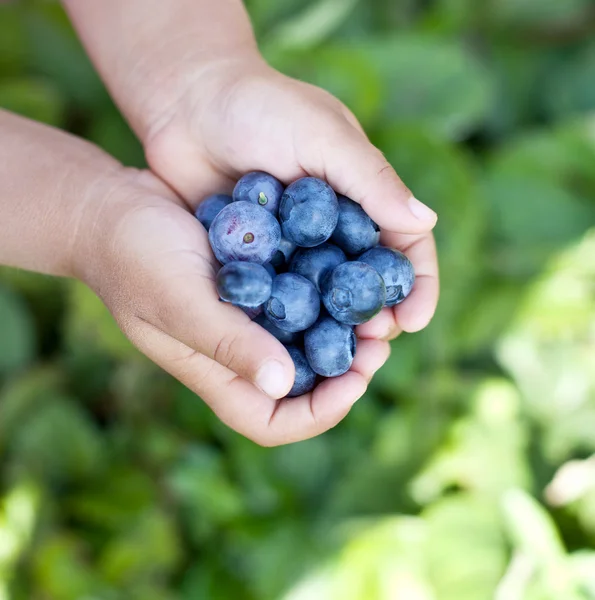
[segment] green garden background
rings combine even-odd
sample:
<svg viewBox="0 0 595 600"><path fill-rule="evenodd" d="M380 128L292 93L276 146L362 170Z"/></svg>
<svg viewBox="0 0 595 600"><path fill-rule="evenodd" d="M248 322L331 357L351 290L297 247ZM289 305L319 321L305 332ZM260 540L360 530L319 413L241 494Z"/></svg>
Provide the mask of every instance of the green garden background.
<svg viewBox="0 0 595 600"><path fill-rule="evenodd" d="M252 0L247 3L265 56L280 70L330 89L350 107L416 195L436 210L443 297L435 320L425 332L396 339L390 360L343 423L318 439L275 449L260 448L221 425L200 400L139 355L120 333L102 304L79 283L5 269L0 270L0 600L595 600L595 82L595 6L590 0ZM0 5L0 106L87 137L130 165L143 165L142 150L119 115L83 53L57 2L21 1Z"/></svg>

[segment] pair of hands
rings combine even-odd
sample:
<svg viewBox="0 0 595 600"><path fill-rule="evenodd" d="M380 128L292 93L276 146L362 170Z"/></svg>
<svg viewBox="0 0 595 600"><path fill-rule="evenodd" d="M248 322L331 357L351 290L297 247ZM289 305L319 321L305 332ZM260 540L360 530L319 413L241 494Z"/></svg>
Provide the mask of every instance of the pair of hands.
<svg viewBox="0 0 595 600"><path fill-rule="evenodd" d="M148 127L144 141L150 172L124 169L109 177L109 189L100 185L101 197L93 196L83 212L76 243L75 274L88 284L104 301L129 339L147 356L203 398L226 424L262 445L275 445L310 438L336 425L364 393L371 378L389 357L389 341L403 331L414 332L428 325L438 300L438 272L432 231L437 218L434 212L414 199L380 152L370 144L354 116L336 99L321 89L287 78L256 59L221 60L202 71ZM328 181L333 188L359 202L382 229L382 244L403 250L413 263L417 278L413 292L403 304L382 311L374 320L357 328L358 350L352 369L341 377L326 381L311 393L293 400L280 400L293 385L293 364L285 348L239 309L219 302L214 283L216 268L205 231L191 214L199 201L209 193L231 190L241 174L253 170L267 170L286 183L308 174Z"/></svg>

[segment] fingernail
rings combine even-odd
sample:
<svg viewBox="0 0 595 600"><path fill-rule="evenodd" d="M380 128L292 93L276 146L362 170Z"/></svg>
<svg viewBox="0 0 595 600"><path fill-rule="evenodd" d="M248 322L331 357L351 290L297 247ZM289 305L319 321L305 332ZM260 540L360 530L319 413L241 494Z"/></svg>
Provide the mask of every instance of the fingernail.
<svg viewBox="0 0 595 600"><path fill-rule="evenodd" d="M270 360L263 365L258 372L255 381L256 385L267 395L275 399L282 397L287 391L287 373L285 368L278 360Z"/></svg>
<svg viewBox="0 0 595 600"><path fill-rule="evenodd" d="M437 214L431 209L427 206L415 198L416 197L411 196L408 201L409 206L410 210L414 216L418 219L422 221L433 221L437 219Z"/></svg>

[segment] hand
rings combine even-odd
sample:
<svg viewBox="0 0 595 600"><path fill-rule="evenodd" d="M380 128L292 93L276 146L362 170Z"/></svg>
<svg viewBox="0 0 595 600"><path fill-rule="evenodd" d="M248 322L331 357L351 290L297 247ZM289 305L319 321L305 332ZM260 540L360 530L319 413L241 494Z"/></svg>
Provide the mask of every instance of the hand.
<svg viewBox="0 0 595 600"><path fill-rule="evenodd" d="M154 0L109 0L87 4L64 0L73 22L116 101L143 142L151 168L183 198L190 211L208 193L230 190L238 176L255 168L270 172L287 183L307 174L324 178L338 191L361 203L383 229L382 242L406 251L416 268L417 280L410 298L396 309L383 311L375 320L357 329L361 340L352 370L340 378L323 383L313 394L297 400L273 402L290 388L294 370L285 349L233 307L217 304L205 235L182 206L158 191L159 207L124 209L127 237L113 234L124 226L113 224L102 247L111 249L103 263L121 266L116 249L128 257L115 282L111 305L123 324L133 322L137 330L126 330L143 351L201 395L225 422L260 443L269 445L304 439L335 425L363 393L367 382L388 356L388 340L402 331L416 331L430 322L438 297L437 262L431 232L437 215L413 198L379 151L370 144L353 115L339 101L320 89L286 78L268 67L260 57L242 0L175 0L165 3ZM264 362L274 359L284 368L264 381L259 376ZM131 280L137 283L128 294L116 290L129 288ZM270 398L258 390L257 381L262 389L271 389ZM152 238L145 233L132 237L135 231L154 232ZM98 270L109 274L111 267Z"/></svg>
<svg viewBox="0 0 595 600"><path fill-rule="evenodd" d="M436 222L436 214L415 199L380 152L367 139L355 117L334 97L320 89L284 76L265 65L257 54L245 59L224 59L211 65L192 81L154 122L145 137L146 153L152 169L173 187L194 207L207 193L231 189L238 177L251 170L266 170L287 183L308 174L325 179L338 191L360 203L382 228L382 243L405 252L413 263L417 277L414 289L407 300L393 309L386 309L372 321L357 328L359 338L394 339L401 331L414 332L426 326L434 314L438 297L438 268L432 229ZM205 163L205 170L199 172L195 166Z"/></svg>
<svg viewBox="0 0 595 600"><path fill-rule="evenodd" d="M294 376L293 364L285 348L261 327L253 322L238 308L219 302L214 282L217 266L209 246L206 232L179 197L151 173L125 170L102 185L88 202L76 249L76 275L88 284L104 301L129 339L146 355L204 399L219 417L231 427L262 445L275 445L304 439L321 433L339 422L363 393L371 377L387 358L390 349L386 341L362 340L351 371L338 379L325 381L312 393L295 399L278 402L291 388ZM228 181L197 161L193 168L200 181L207 177L216 190L225 187Z"/></svg>

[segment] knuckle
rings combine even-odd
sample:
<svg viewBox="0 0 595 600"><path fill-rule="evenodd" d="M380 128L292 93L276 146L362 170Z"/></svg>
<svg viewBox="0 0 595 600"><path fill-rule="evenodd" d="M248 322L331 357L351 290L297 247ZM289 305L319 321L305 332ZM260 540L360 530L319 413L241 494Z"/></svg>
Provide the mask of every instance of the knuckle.
<svg viewBox="0 0 595 600"><path fill-rule="evenodd" d="M237 332L226 332L218 341L214 350L213 359L220 364L228 368L237 361L237 351L240 339L240 334Z"/></svg>

